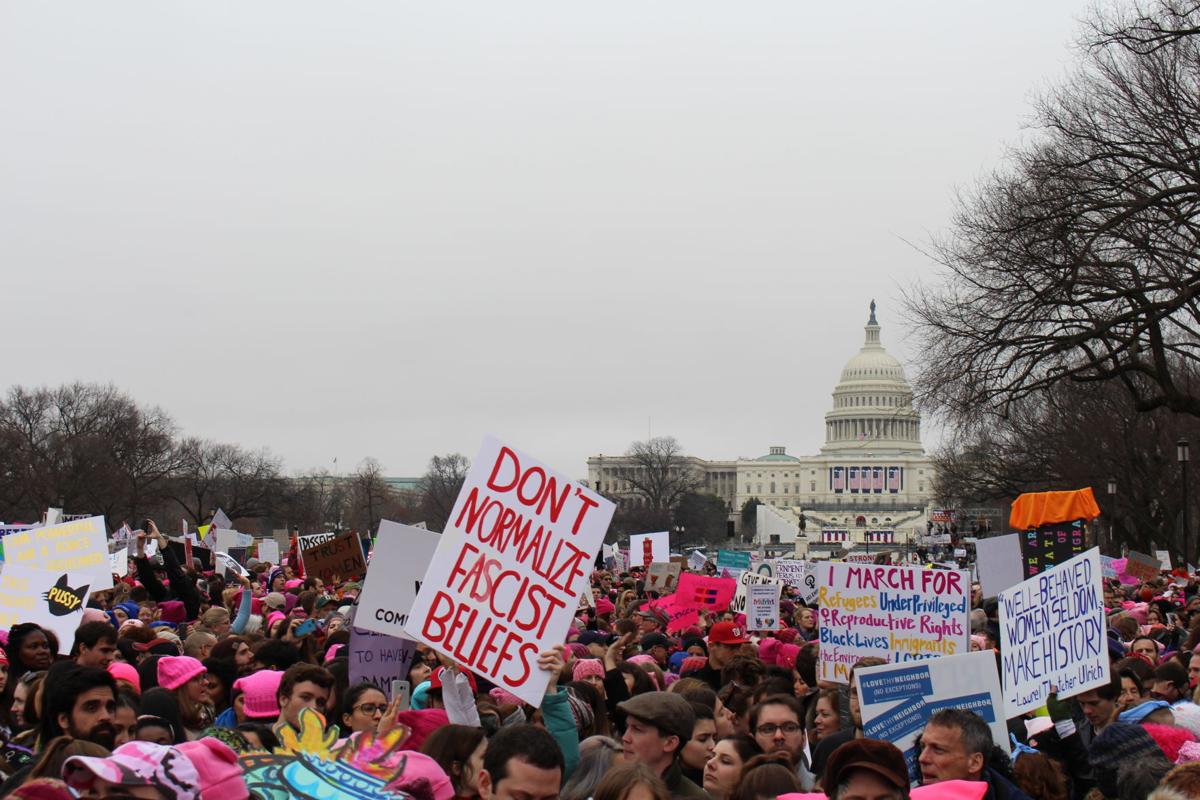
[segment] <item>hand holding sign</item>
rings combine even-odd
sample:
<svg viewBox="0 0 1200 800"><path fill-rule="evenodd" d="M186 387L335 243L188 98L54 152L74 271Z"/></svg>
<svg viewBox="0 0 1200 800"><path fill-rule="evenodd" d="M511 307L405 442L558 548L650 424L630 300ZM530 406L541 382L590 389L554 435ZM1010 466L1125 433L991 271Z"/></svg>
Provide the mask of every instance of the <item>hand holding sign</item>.
<svg viewBox="0 0 1200 800"><path fill-rule="evenodd" d="M550 673L545 694L551 694L555 692L558 680L565 663L565 645L559 644L541 653L538 658L538 668Z"/></svg>

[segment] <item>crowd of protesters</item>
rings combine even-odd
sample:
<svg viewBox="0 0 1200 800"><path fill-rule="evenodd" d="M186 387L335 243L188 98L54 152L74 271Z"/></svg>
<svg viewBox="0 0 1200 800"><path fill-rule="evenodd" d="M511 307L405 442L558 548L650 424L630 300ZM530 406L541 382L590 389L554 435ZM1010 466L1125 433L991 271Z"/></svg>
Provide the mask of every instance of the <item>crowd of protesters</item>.
<svg viewBox="0 0 1200 800"><path fill-rule="evenodd" d="M322 741L348 747L399 731L403 759L382 794L444 800L467 798L643 800L673 797L743 800L807 793L836 800L899 800L942 797L1054 800L1200 798L1200 598L1194 578L1169 575L1133 586L1107 582L1109 684L1050 704L1035 715L1009 721L1010 747L997 747L989 723L971 711L949 708L934 713L919 737L915 764L890 743L864 738L856 688L818 680L819 615L786 591L779 631L748 633L735 614L702 615L697 625L674 631L641 580L642 570L594 572L592 604L581 608L565 642L540 654L539 665L550 677L541 705L532 706L422 646L404 676L413 688L407 706L371 683L350 684L349 649L357 582L326 584L291 567L247 560L248 575L230 581L180 561L152 524L159 557L131 559L132 570L110 591L94 594L68 648L50 631L26 622L7 630L0 656L0 796L60 800L73 797L235 800L255 795L244 775L247 754L291 751L282 744L307 739L306 726L318 719ZM971 649L1001 651L997 609L974 590ZM293 796L345 796L311 789ZM854 668L884 663L864 658Z"/></svg>

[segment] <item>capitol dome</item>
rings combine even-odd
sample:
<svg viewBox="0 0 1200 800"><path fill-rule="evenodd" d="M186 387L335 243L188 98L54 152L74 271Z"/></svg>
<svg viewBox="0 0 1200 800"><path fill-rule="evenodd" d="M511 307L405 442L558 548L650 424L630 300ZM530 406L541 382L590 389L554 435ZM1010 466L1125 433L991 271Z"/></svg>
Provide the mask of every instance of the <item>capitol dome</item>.
<svg viewBox="0 0 1200 800"><path fill-rule="evenodd" d="M853 451L874 453L922 453L919 416L912 406L912 391L900 362L885 350L880 340L880 328L875 315L876 305L872 300L863 347L845 364L838 384L833 391L833 409L825 415L827 434L822 452Z"/></svg>

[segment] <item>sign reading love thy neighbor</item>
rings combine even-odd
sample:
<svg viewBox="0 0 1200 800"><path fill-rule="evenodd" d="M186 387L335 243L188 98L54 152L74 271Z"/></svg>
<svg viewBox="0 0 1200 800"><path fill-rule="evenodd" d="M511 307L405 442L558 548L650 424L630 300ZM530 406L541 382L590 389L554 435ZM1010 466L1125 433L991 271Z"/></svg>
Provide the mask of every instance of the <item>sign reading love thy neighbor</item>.
<svg viewBox="0 0 1200 800"><path fill-rule="evenodd" d="M537 667L538 654L564 640L615 507L614 503L527 455L488 436L476 458L448 520L405 627L407 633L534 706L540 706L549 676Z"/></svg>
<svg viewBox="0 0 1200 800"><path fill-rule="evenodd" d="M68 653L73 643L75 632L81 623L94 578L93 574L81 573L53 572L6 562L0 576L0 627L7 629L20 622L31 622L54 632L58 638L60 655ZM105 552L105 569L108 557Z"/></svg>
<svg viewBox="0 0 1200 800"><path fill-rule="evenodd" d="M850 666L863 657L877 656L891 663L911 661L968 652L970 583L968 573L955 570L926 569L911 567L822 562L818 567L818 599L820 618L819 679L847 684Z"/></svg>
<svg viewBox="0 0 1200 800"><path fill-rule="evenodd" d="M1000 686L993 652L966 653L916 662L892 664L855 669L854 678L858 685L864 737L891 742L903 752L908 766L910 781L915 784L920 777L917 768L916 739L935 712L945 708L957 708L975 712L989 725L994 743L1008 750L1009 745Z"/></svg>
<svg viewBox="0 0 1200 800"><path fill-rule="evenodd" d="M1051 691L1055 689L1060 698L1069 697L1108 683L1110 678L1099 549L1093 548L998 595L1001 644L1001 665L1006 717L1011 718L1045 705Z"/></svg>
<svg viewBox="0 0 1200 800"><path fill-rule="evenodd" d="M104 516L96 516L37 528L5 536L3 542L6 563L59 573L67 572L85 574L91 577L90 584L93 592L113 587Z"/></svg>
<svg viewBox="0 0 1200 800"><path fill-rule="evenodd" d="M421 587L421 583L437 549L441 536L434 532L382 519L367 573L359 596L354 619L356 627L393 637L406 638L404 626Z"/></svg>

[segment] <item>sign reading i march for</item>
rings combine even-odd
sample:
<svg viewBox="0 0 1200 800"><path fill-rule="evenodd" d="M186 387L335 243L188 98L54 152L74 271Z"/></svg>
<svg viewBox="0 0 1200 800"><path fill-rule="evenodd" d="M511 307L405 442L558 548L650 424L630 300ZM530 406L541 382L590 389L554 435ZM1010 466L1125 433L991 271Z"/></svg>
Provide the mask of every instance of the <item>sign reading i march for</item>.
<svg viewBox="0 0 1200 800"><path fill-rule="evenodd" d="M936 570L911 567L823 562L818 565L818 599L820 618L819 679L847 684L850 667L862 657L877 656L891 662L902 662L968 652L969 573L955 570Z"/></svg>

